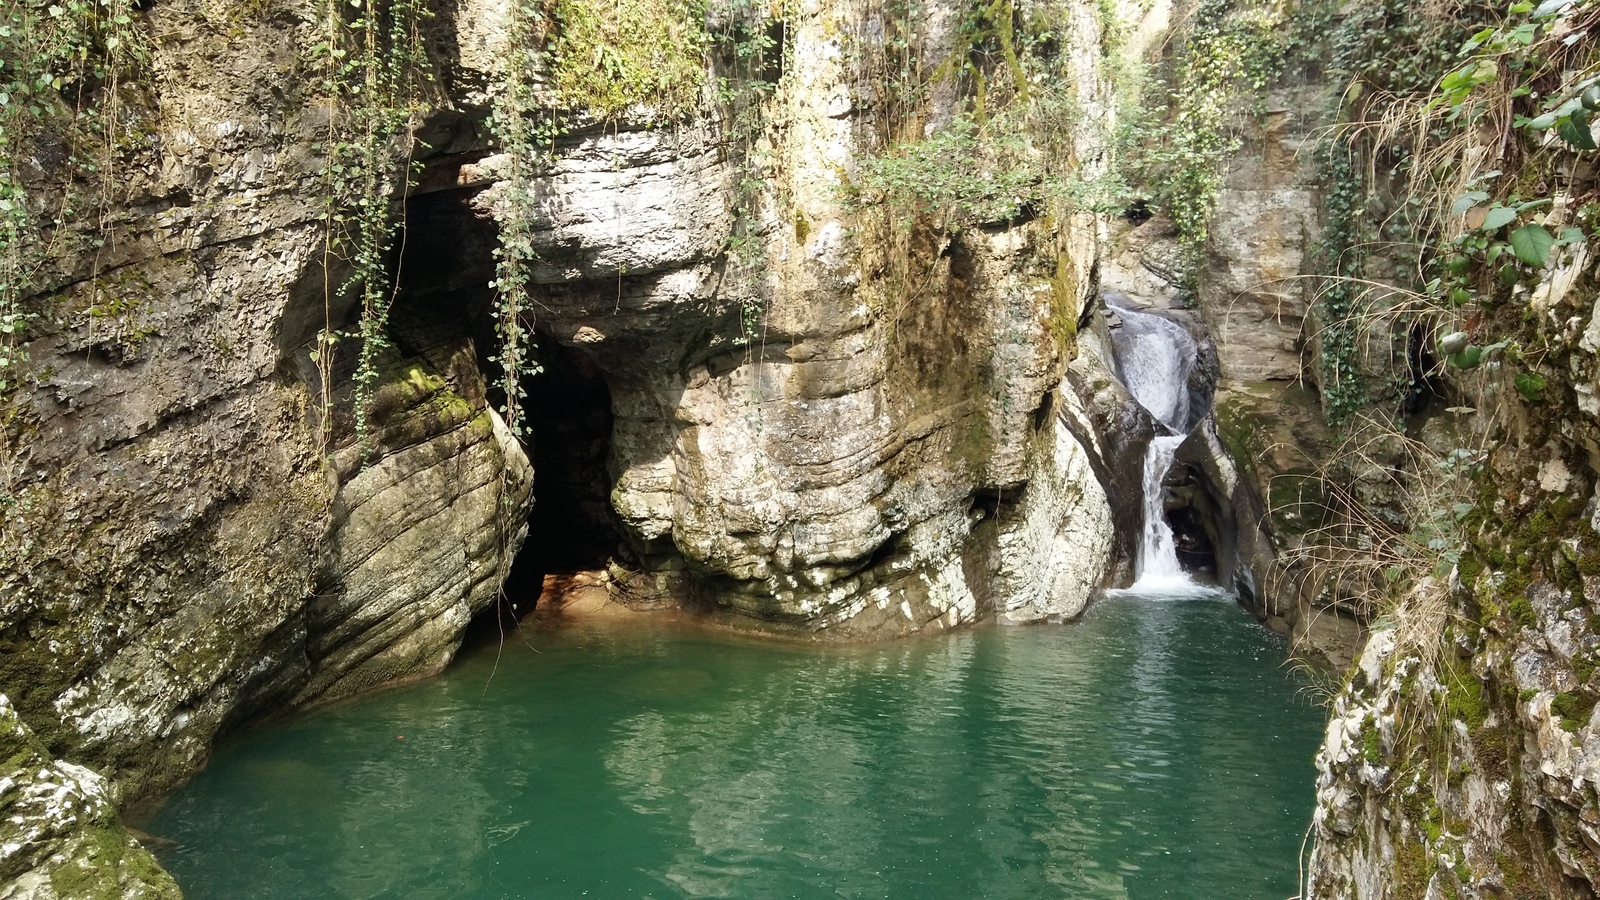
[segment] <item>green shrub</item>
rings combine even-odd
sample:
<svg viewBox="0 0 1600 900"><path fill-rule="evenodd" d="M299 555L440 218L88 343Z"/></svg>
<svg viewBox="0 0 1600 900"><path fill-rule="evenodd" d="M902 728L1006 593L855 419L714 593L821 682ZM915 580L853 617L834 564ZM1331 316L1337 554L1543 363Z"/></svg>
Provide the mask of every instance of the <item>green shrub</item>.
<svg viewBox="0 0 1600 900"><path fill-rule="evenodd" d="M601 119L615 119L632 107L645 107L658 119L682 119L696 104L705 81L710 38L705 23L705 6L700 0L618 0L602 3L595 0L550 0L546 11L555 28L549 45L553 56L552 77L557 94L565 107L584 110Z"/></svg>

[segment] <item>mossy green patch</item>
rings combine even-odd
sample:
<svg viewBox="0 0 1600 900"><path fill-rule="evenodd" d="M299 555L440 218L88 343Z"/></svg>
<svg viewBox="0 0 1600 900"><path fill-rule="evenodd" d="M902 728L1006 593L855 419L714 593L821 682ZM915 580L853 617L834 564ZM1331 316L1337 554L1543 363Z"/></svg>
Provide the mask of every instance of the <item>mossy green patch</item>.
<svg viewBox="0 0 1600 900"><path fill-rule="evenodd" d="M554 24L552 82L564 107L586 110L600 119L614 119L633 106L650 107L657 117L672 120L683 118L695 105L705 80L707 51L710 45L703 2L696 0L550 0L545 10Z"/></svg>
<svg viewBox="0 0 1600 900"><path fill-rule="evenodd" d="M1465 663L1453 654L1447 653L1442 661L1439 674L1446 690L1445 709L1450 717L1464 721L1473 732L1482 727L1488 716L1489 709L1482 684Z"/></svg>
<svg viewBox="0 0 1600 900"><path fill-rule="evenodd" d="M1395 900L1423 900L1432 872L1425 846L1416 841L1403 841L1395 848Z"/></svg>
<svg viewBox="0 0 1600 900"><path fill-rule="evenodd" d="M1071 262L1066 253L1057 254L1055 271L1050 283L1052 300L1049 327L1057 351L1063 360L1070 360L1076 356L1076 346L1078 319L1080 308Z"/></svg>
<svg viewBox="0 0 1600 900"><path fill-rule="evenodd" d="M1538 626L1538 616L1524 593L1520 593L1511 599L1507 605L1506 610L1512 621L1517 624L1530 628ZM1512 587L1508 579L1507 588ZM1527 587L1523 585L1523 592Z"/></svg>
<svg viewBox="0 0 1600 900"><path fill-rule="evenodd" d="M1560 717L1560 727L1569 732L1575 732L1588 724L1596 701L1594 697L1584 692L1563 692L1556 695L1551 705L1552 712Z"/></svg>
<svg viewBox="0 0 1600 900"><path fill-rule="evenodd" d="M59 896L83 900L118 900L129 895L127 889L134 882L142 888L139 896L155 900L175 900L180 896L177 885L148 852L132 842L125 830L113 826L94 826L85 830L82 841L68 860L50 872L51 885Z"/></svg>

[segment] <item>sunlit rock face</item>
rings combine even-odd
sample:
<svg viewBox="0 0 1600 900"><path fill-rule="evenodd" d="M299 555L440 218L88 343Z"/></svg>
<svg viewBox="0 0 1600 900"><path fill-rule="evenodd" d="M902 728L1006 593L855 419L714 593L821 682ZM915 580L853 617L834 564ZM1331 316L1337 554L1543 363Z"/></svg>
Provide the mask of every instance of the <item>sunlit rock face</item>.
<svg viewBox="0 0 1600 900"><path fill-rule="evenodd" d="M193 771L218 731L262 711L436 670L449 660L467 620L491 600L520 539L530 478L524 453L489 411L472 335L464 322L443 329L397 309L392 348L383 355L365 451L349 416L351 342L333 359L330 413L308 352L316 331L350 325L349 266L326 256L322 211L326 111L302 67L301 51L317 42L319 9L286 2L235 8L179 0L140 14L152 57L122 113L138 135L97 199L104 213L75 220L52 243L32 303L28 376L6 396L8 515L0 536L0 684L51 749L103 770L135 798L157 792ZM61 200L60 167L41 157L22 174L43 207ZM455 151L448 109L437 116L439 152Z"/></svg>
<svg viewBox="0 0 1600 900"><path fill-rule="evenodd" d="M1059 383L1074 348L1058 338L1072 329L1088 296L1095 253L1095 220L1085 215L970 228L949 236L909 221L910 237L888 233L874 211L847 207L842 196L861 154L877 147L885 100L873 68L885 51L883 10L871 4L803 4L784 24L787 76L777 83L755 162L741 162L718 145L718 122L699 118L671 129L581 129L558 141L557 160L540 162L534 186L542 331L589 354L604 375L611 399L610 498L626 551L610 571L612 595L635 606L691 601L740 621L822 634L880 636L961 625L995 613L1025 621L1076 614L1108 569L1111 514L1075 439L1057 424L1064 408ZM1105 101L1094 11L1071 3L1057 5L1087 106ZM463 168L461 205L483 212L505 202L507 157L496 154ZM928 9L931 52L953 41L954 5ZM757 256L727 252L736 214L745 216L762 245ZM752 205L735 211L732 188L753 174L769 186ZM896 253L912 258L920 288L909 295L894 289ZM929 120L948 119L953 98L935 99Z"/></svg>
<svg viewBox="0 0 1600 900"><path fill-rule="evenodd" d="M124 830L117 816L114 789L105 778L81 766L53 758L18 717L8 698L0 693L0 754L10 771L0 777L0 896L12 900L61 900L84 897L135 900L176 900L180 894L175 883L157 864L154 858Z"/></svg>

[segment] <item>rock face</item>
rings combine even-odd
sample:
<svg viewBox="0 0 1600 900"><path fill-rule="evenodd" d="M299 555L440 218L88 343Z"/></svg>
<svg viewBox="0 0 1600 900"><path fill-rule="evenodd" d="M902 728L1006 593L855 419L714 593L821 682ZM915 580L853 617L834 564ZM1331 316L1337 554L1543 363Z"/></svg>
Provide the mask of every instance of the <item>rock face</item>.
<svg viewBox="0 0 1600 900"><path fill-rule="evenodd" d="M1339 521L1330 504L1355 503L1382 511L1394 507L1403 488L1382 473L1409 464L1391 439L1365 440L1366 466L1353 469L1340 457L1342 436L1328 426L1318 389L1316 297L1327 285L1318 248L1322 227L1324 183L1314 150L1334 99L1325 78L1315 71L1287 75L1261 98L1261 111L1247 122L1239 152L1230 160L1209 228L1206 262L1198 278L1198 313L1214 342L1220 370L1214 405L1215 430L1198 433L1180 452L1180 461L1201 473L1218 520L1219 579L1238 588L1242 600L1266 625L1293 638L1297 652L1341 671L1349 666L1364 639L1364 622L1373 612L1363 597L1368 586L1343 580L1323 530ZM1158 260L1175 256L1157 218L1134 232L1126 243L1140 255ZM1368 360L1387 380L1396 377L1386 335L1374 334Z"/></svg>
<svg viewBox="0 0 1600 900"><path fill-rule="evenodd" d="M484 138L486 109L509 57L503 4L439 3L427 36L434 89L412 121L425 144L390 146L397 170L417 153L417 185L392 201L405 223L387 345L377 349L370 417L351 416L358 340L318 348L318 332L354 328L351 262L327 253L323 214L330 114L302 50L319 42L322 6L291 0L236 6L173 0L134 13L150 58L119 106L130 141L97 200L102 214L71 221L51 246L29 297L28 368L4 393L6 523L0 534L0 685L52 752L101 769L133 799L154 796L194 771L218 733L262 714L436 671L450 660L468 620L493 602L525 532L532 475L525 450L491 409L495 224L512 158ZM738 620L814 633L876 637L955 627L992 615L1019 622L1075 616L1112 565L1112 511L1093 467L1095 437L1066 375L1096 261L1097 219L1069 210L949 229L921 218L904 234L885 210L843 200L860 155L887 142L883 9L845 2L801 4L783 24L786 75L773 87L753 164L731 151L723 113L709 102L676 126L575 123L533 165L535 330L592 362L608 395L610 500L621 545L607 589L627 604L688 603ZM1096 5L1066 0L1049 5L1078 105L1097 116L1107 107ZM17 168L39 211L78 189L47 163L53 132ZM952 3L929 9L932 52L963 55ZM754 258L728 253L736 219L757 242ZM948 120L955 98L937 96L919 116ZM740 210L734 196L753 177L769 188Z"/></svg>
<svg viewBox="0 0 1600 900"><path fill-rule="evenodd" d="M148 852L123 829L116 813L114 789L104 778L87 769L61 760L54 760L20 720L8 699L0 694L0 758L5 760L7 774L0 777L0 898L12 900L177 900L179 889Z"/></svg>
<svg viewBox="0 0 1600 900"><path fill-rule="evenodd" d="M1205 269L1200 278L1200 303L1223 366L1224 379L1245 382L1298 380L1302 377L1308 360L1303 351L1303 327L1315 292L1313 251L1320 232L1321 183L1313 149L1328 106L1325 86L1317 84L1279 89L1266 98L1266 110L1247 131L1245 143L1228 168L1208 230L1210 238Z"/></svg>
<svg viewBox="0 0 1600 900"><path fill-rule="evenodd" d="M845 178L883 112L871 100L875 10L847 5L800 10L784 26L796 78L782 80L768 109L771 162L762 174L786 192L785 203L769 195L750 214L767 247L762 265L748 266L722 252L731 217L725 207L694 208L737 175L698 131L575 135L540 190L550 206L603 238L558 222L541 251L573 262L541 273L549 282L542 328L589 353L604 376L612 403L611 498L631 566L612 582L619 600L643 606L682 596L739 618L846 635L885 635L960 625L998 611L1021 620L1073 614L1105 571L1109 514L1093 486L1076 490L1080 453L1055 423L1064 358L1054 336L1060 321L1074 322L1087 295L1095 235L1088 217L912 236L923 291L908 297L889 293L891 255L873 211L852 211L840 202ZM1093 97L1095 24L1086 8L1068 4L1060 8ZM1047 594L1022 586L1022 572L1054 571ZM496 203L493 187L472 203Z"/></svg>
<svg viewBox="0 0 1600 900"><path fill-rule="evenodd" d="M326 410L306 343L325 321L343 325L351 301L323 287L347 276L339 264L324 273L316 105L296 71L317 10L276 4L218 19L201 4L177 2L138 16L153 41L148 80L124 112L147 139L119 161L121 180L105 189L103 217L87 216L53 245L30 303L29 369L5 394L8 516L0 538L0 683L52 751L105 770L133 798L168 788L203 760L214 734L251 715L438 669L450 659L467 619L490 602L520 540L530 479L524 452L489 412L470 330L425 329L421 341L405 338L420 312L397 311L395 345L383 357L364 463L348 410L353 349L340 353L328 388L337 412ZM39 207L62 198L52 170L22 168Z"/></svg>
<svg viewBox="0 0 1600 900"><path fill-rule="evenodd" d="M1584 391L1600 368L1575 324L1594 319L1592 272L1583 291L1554 291L1547 312L1496 325L1561 347L1562 369L1539 367L1547 383L1536 404L1513 391L1488 395L1475 414L1441 413L1418 430L1431 445L1471 466L1472 482L1453 513L1466 523L1459 562L1442 577L1424 580L1369 642L1355 675L1337 697L1319 764L1316 842L1309 870L1312 897L1591 897L1600 886L1599 771L1595 765L1595 662L1600 650L1600 535L1595 531L1599 477L1589 450L1598 438L1595 418L1582 410ZM1464 457L1453 448L1487 446ZM1469 383L1492 373L1456 376ZM1483 429L1492 428L1495 441L1485 442Z"/></svg>

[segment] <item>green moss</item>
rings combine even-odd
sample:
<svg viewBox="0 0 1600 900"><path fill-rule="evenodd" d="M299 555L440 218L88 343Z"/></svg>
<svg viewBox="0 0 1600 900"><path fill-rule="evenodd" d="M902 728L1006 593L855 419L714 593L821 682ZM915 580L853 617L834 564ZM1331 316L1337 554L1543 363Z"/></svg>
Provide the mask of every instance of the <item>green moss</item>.
<svg viewBox="0 0 1600 900"><path fill-rule="evenodd" d="M1420 842L1410 841L1402 841L1395 849L1395 900L1422 900L1426 895L1427 884L1432 874L1426 849Z"/></svg>
<svg viewBox="0 0 1600 900"><path fill-rule="evenodd" d="M1578 677L1580 684L1586 684L1590 681L1595 669L1595 662L1591 659L1578 657L1571 660L1575 673Z"/></svg>
<svg viewBox="0 0 1600 900"><path fill-rule="evenodd" d="M1055 271L1050 283L1052 303L1049 326L1057 351L1063 360L1070 360L1076 356L1078 315L1080 310L1072 264L1067 254L1061 252L1057 257Z"/></svg>
<svg viewBox="0 0 1600 900"><path fill-rule="evenodd" d="M614 119L633 106L651 107L659 118L680 119L696 105L705 76L705 56L710 44L703 3L692 0L551 0L546 8L554 23L552 80L561 103L568 108L586 110L600 119Z"/></svg>
<svg viewBox="0 0 1600 900"><path fill-rule="evenodd" d="M1551 705L1551 711L1560 717L1560 727L1569 732L1575 732L1588 723L1595 705L1595 699L1587 694L1572 692L1563 692L1556 695Z"/></svg>
<svg viewBox="0 0 1600 900"><path fill-rule="evenodd" d="M1482 727L1488 716L1489 709L1483 690L1483 685L1463 661L1453 655L1446 655L1440 674L1446 690L1445 709L1450 717L1464 721L1473 732Z"/></svg>
<svg viewBox="0 0 1600 900"><path fill-rule="evenodd" d="M1436 806L1432 806L1427 815L1422 818L1419 823L1427 837L1430 846L1436 844L1441 839L1443 832L1443 820L1442 811Z"/></svg>
<svg viewBox="0 0 1600 900"><path fill-rule="evenodd" d="M1219 437L1233 458L1242 462L1259 459L1265 455L1269 448L1264 444L1271 432L1266 420L1246 402L1236 397L1217 398L1214 415Z"/></svg>
<svg viewBox="0 0 1600 900"><path fill-rule="evenodd" d="M1512 598L1507 606L1507 611L1513 622L1526 627L1536 627L1538 623L1537 615L1531 604L1524 593L1520 592ZM1522 585L1522 590L1526 591L1526 585ZM1508 578L1507 587L1511 586Z"/></svg>
<svg viewBox="0 0 1600 900"><path fill-rule="evenodd" d="M1363 737L1363 757L1366 762L1374 766L1381 766L1384 761L1381 744L1381 737L1375 725L1364 732Z"/></svg>
<svg viewBox="0 0 1600 900"><path fill-rule="evenodd" d="M1272 477L1268 491L1269 513L1283 533L1297 535L1325 525L1329 516L1327 487L1316 473L1310 469L1298 468Z"/></svg>
<svg viewBox="0 0 1600 900"><path fill-rule="evenodd" d="M133 843L124 829L113 826L95 826L87 829L71 858L50 872L51 885L59 896L85 900L117 900L128 895L125 889L136 882L144 889L139 895L155 900L175 900L180 895L176 884L147 851Z"/></svg>
<svg viewBox="0 0 1600 900"><path fill-rule="evenodd" d="M1575 564L1563 556L1556 565L1553 579L1557 586L1567 590L1581 589L1581 578Z"/></svg>

